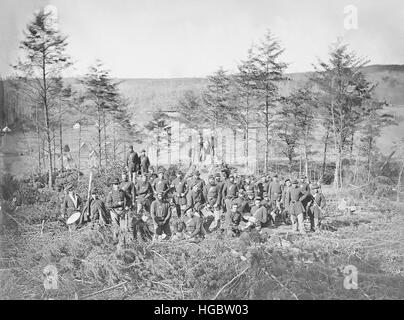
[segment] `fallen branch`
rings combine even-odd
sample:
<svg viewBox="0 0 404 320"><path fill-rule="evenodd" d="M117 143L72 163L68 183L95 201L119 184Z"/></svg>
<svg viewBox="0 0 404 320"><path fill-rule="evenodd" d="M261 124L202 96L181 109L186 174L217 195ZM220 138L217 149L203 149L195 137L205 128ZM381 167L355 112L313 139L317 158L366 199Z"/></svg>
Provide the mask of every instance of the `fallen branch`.
<svg viewBox="0 0 404 320"><path fill-rule="evenodd" d="M248 267L246 268L240 273L233 278L220 289L212 300L216 300L217 298L224 289L229 285L236 279L238 278L243 274L250 268Z"/></svg>
<svg viewBox="0 0 404 320"><path fill-rule="evenodd" d="M121 286L127 283L129 281L125 281L121 283L105 289L89 294L82 297L81 298L81 299L85 299L92 296L102 293L106 292L107 291L112 290Z"/></svg>
<svg viewBox="0 0 404 320"><path fill-rule="evenodd" d="M272 279L276 282L283 288L289 292L296 300L299 300L296 294L280 282L276 277L271 274L270 274L266 271L264 272Z"/></svg>

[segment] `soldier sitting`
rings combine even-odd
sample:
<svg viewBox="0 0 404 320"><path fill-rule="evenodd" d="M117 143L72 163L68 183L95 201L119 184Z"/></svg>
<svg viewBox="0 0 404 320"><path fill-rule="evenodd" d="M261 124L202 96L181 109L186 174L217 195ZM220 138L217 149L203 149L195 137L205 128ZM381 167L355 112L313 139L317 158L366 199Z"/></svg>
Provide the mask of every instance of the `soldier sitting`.
<svg viewBox="0 0 404 320"><path fill-rule="evenodd" d="M197 241L202 239L205 235L205 233L203 229L203 223L202 218L196 215L194 210L190 208L186 213L182 219L185 225L185 230L184 234L186 239L189 239L193 241Z"/></svg>

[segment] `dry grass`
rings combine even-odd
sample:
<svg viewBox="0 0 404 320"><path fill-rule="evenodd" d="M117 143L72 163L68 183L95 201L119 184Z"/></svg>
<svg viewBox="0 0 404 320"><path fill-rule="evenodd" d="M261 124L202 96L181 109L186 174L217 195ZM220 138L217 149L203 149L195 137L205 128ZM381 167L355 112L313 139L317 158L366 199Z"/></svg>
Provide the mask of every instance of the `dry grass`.
<svg viewBox="0 0 404 320"><path fill-rule="evenodd" d="M290 226L270 230L270 238L265 240L257 234L244 235L237 239L224 239L214 234L200 243L180 242L164 242L142 243L126 239L126 246L113 241L110 230L86 227L70 234L59 222L29 225L23 222L19 234L8 232L1 238L2 248L0 279L0 298L8 299L214 299L404 299L404 247L403 243L404 215L401 208L380 200L374 203L366 201L357 204L363 209L355 214L337 213L331 201L320 233L311 233L305 236L290 232ZM359 290L348 290L343 287L344 275L342 271L347 264L356 266L359 273ZM58 290L45 290L43 270L50 263L58 268Z"/></svg>

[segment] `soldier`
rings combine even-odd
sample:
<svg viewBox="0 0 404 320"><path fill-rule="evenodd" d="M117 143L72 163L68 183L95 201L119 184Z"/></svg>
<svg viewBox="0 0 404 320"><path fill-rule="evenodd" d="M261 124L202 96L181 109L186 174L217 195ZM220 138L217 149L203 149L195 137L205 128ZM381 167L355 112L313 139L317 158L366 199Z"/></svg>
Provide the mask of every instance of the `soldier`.
<svg viewBox="0 0 404 320"><path fill-rule="evenodd" d="M301 201L306 198L306 196L299 187L297 179L292 182L292 187L287 191L286 196L286 206L291 217L293 230L295 231L299 230L302 235L306 233L304 226L303 221L304 208Z"/></svg>
<svg viewBox="0 0 404 320"><path fill-rule="evenodd" d="M264 182L265 184L264 178L260 178L262 179L257 179L257 182L255 184L255 195L262 198L264 194Z"/></svg>
<svg viewBox="0 0 404 320"><path fill-rule="evenodd" d="M128 154L126 158L126 165L128 169L130 180L131 181L133 181L133 175L137 172L139 171L140 160L138 155L133 149L133 145L129 146L129 150Z"/></svg>
<svg viewBox="0 0 404 320"><path fill-rule="evenodd" d="M201 191L205 185L205 184L204 180L200 178L200 172L197 170L196 170L193 175L193 176L189 181L189 188L192 189L193 189L195 185L198 185L200 187Z"/></svg>
<svg viewBox="0 0 404 320"><path fill-rule="evenodd" d="M105 204L103 200L99 198L99 193L98 189L94 188L91 191L91 197L84 211L87 211L89 214L90 221L94 223L98 223L103 226L111 223L111 218L105 206Z"/></svg>
<svg viewBox="0 0 404 320"><path fill-rule="evenodd" d="M279 182L277 173L273 177L272 181L269 185L269 189L268 194L271 201L272 202L280 209L280 203L282 195L283 189L283 185Z"/></svg>
<svg viewBox="0 0 404 320"><path fill-rule="evenodd" d="M141 152L140 159L139 158L140 166L140 173L142 174L146 174L149 172L150 162L150 161L147 155L146 154L146 150L143 149Z"/></svg>
<svg viewBox="0 0 404 320"><path fill-rule="evenodd" d="M131 181L129 179L128 174L124 173L122 173L122 182L120 186L120 189L124 191L126 193L126 197L131 200L130 201L127 205L131 208L135 208L136 193L135 184Z"/></svg>
<svg viewBox="0 0 404 320"><path fill-rule="evenodd" d="M167 194L170 189L170 185L168 181L164 177L164 172L165 172L163 168L160 168L158 172L158 177L152 183L152 187L155 194L162 193L164 198L165 198Z"/></svg>
<svg viewBox="0 0 404 320"><path fill-rule="evenodd" d="M310 207L309 208L309 215L311 227L311 231L319 231L320 222L322 217L322 212L326 205L326 200L318 185L314 185L313 188L313 201Z"/></svg>
<svg viewBox="0 0 404 320"><path fill-rule="evenodd" d="M170 206L168 202L164 198L162 192L158 192L156 200L152 202L150 209L150 213L155 225L155 236L162 236L164 232L164 234L169 237L171 236L170 221L171 215Z"/></svg>
<svg viewBox="0 0 404 320"><path fill-rule="evenodd" d="M234 181L234 176L230 174L229 181L223 186L222 197L224 198L226 214L225 213L226 219L226 223L230 223L230 216L229 216L231 209L233 200L235 200L238 194L238 188Z"/></svg>
<svg viewBox="0 0 404 320"><path fill-rule="evenodd" d="M244 215L250 212L250 207L246 199L246 196L244 190L240 189L238 193L238 197L234 200L233 199L233 203L236 203L239 212Z"/></svg>
<svg viewBox="0 0 404 320"><path fill-rule="evenodd" d="M67 194L66 195L62 204L62 218L67 219L71 216L74 212L81 211L83 204L81 197L75 192L75 188L72 184L68 184L65 189Z"/></svg>
<svg viewBox="0 0 404 320"><path fill-rule="evenodd" d="M255 204L254 205L251 209L251 216L254 217L255 222L255 226L257 230L261 230L262 228L270 226L269 225L270 220L268 217L268 211L266 207L262 205L262 198L257 196L254 200L255 200Z"/></svg>
<svg viewBox="0 0 404 320"><path fill-rule="evenodd" d="M115 178L112 183L112 190L108 194L106 200L106 205L110 212L111 219L114 230L114 238L116 238L118 234L119 229L124 230L128 224L124 216L124 211L129 210L130 199L128 199L124 191L119 188L120 182L118 178Z"/></svg>
<svg viewBox="0 0 404 320"><path fill-rule="evenodd" d="M185 230L184 234L186 239L189 239L195 241L201 240L204 237L205 233L203 229L203 222L201 217L195 214L195 212L193 209L189 209L186 213L182 218L181 220L184 222L185 226Z"/></svg>
<svg viewBox="0 0 404 320"><path fill-rule="evenodd" d="M136 198L138 204L140 203L144 209L148 212L150 212L150 204L152 200L153 192L152 186L151 185L148 181L147 175L146 174L142 174L140 178L141 179L136 182L135 187L137 196L137 200Z"/></svg>
<svg viewBox="0 0 404 320"><path fill-rule="evenodd" d="M180 218L182 214L182 208L184 208L185 207L187 203L186 199L187 187L187 183L182 172L178 170L177 176L178 177L172 181L171 187L175 189L173 199L176 209L178 218Z"/></svg>
<svg viewBox="0 0 404 320"><path fill-rule="evenodd" d="M201 184L194 184L192 189L188 192L187 202L187 206L185 210L186 211L190 210L188 209L192 209L194 210L199 214L201 209L202 209L203 204L205 204L205 198L203 192L203 190L201 190Z"/></svg>
<svg viewBox="0 0 404 320"><path fill-rule="evenodd" d="M245 183L243 187L243 188L247 194L252 192L253 194L255 191L255 187L253 183L251 181L251 177L246 177L245 179Z"/></svg>
<svg viewBox="0 0 404 320"><path fill-rule="evenodd" d="M289 222L289 218L288 220L289 215L288 211L288 207L286 203L286 195L288 191L291 187L291 181L290 179L286 179L284 183L284 186L282 194L281 202L282 208L281 213L282 211L282 220L286 223L288 224Z"/></svg>
<svg viewBox="0 0 404 320"><path fill-rule="evenodd" d="M219 205L218 209L221 209L223 205L222 204L223 202L222 195L224 184L222 181L220 173L216 173L215 176L215 182L219 190L219 199L220 197Z"/></svg>
<svg viewBox="0 0 404 320"><path fill-rule="evenodd" d="M255 196L254 192L250 191L248 192L247 193L247 200L246 198L247 204L247 211L250 212L251 212L251 208L255 205Z"/></svg>
<svg viewBox="0 0 404 320"><path fill-rule="evenodd" d="M305 196L302 200L302 204L304 208L304 219L305 221L308 217L308 211L310 202L312 199L310 191L310 186L308 182L307 181L307 177L305 176L301 176L299 186L302 192Z"/></svg>
<svg viewBox="0 0 404 320"><path fill-rule="evenodd" d="M240 233L240 223L242 220L242 214L238 211L238 207L237 203L232 203L228 209L228 218L227 231L227 235L233 237L238 236Z"/></svg>

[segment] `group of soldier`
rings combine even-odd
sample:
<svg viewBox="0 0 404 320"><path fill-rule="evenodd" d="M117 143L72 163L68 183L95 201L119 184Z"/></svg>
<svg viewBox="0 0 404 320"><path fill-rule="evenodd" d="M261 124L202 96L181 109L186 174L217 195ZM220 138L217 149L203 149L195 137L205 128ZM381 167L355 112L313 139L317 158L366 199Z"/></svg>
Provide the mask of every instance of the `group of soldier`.
<svg viewBox="0 0 404 320"><path fill-rule="evenodd" d="M236 174L231 174L229 168L223 167L219 172L210 175L205 182L197 169L187 177L181 170L175 173L175 178L167 177L167 170L160 168L157 174L149 170L150 162L143 149L139 158L131 146L126 163L126 172L122 173L121 179L116 178L112 182L112 187L104 200L100 198L99 190L93 188L88 202L84 204L71 185L66 188L67 192L62 205L62 213L65 217L75 211L83 211L77 223L79 225L89 222L112 226L115 237L121 231L128 231L135 237L150 238L152 237L177 240L186 239L201 240L210 232L220 232L233 237L252 230L263 232L268 229L277 227L281 224L291 224L294 231L306 233L304 220L309 220L311 231L319 231L322 212L326 204L324 196L318 183L310 183L304 176L299 179L280 181L277 175L267 175L259 179L253 176L242 177Z"/></svg>

